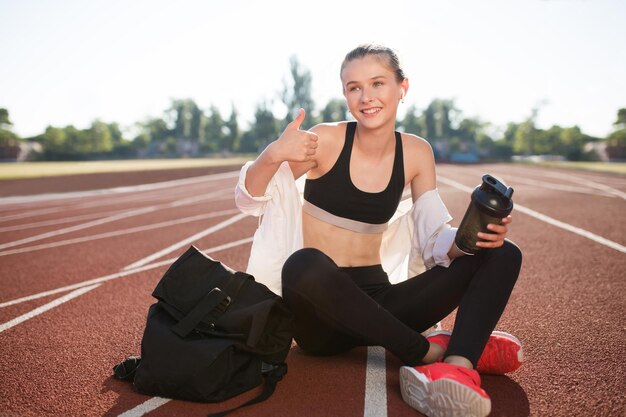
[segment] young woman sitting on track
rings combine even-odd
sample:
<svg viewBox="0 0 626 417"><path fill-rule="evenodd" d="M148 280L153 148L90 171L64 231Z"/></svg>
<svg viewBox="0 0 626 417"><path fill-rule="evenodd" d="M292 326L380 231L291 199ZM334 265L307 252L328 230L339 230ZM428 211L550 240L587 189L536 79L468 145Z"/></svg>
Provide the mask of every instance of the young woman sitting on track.
<svg viewBox="0 0 626 417"><path fill-rule="evenodd" d="M347 54L340 71L344 97L355 121L318 125L307 131L298 129L305 118L304 108L276 141L270 143L257 159L243 166L236 192L236 203L243 212L263 217L254 239L248 271L282 296L296 318L295 339L302 350L314 355L332 355L359 346L382 345L405 363L400 372L402 396L406 402L426 415L488 415L492 403L480 386L479 372L498 374L518 369L521 359L521 346L515 337L494 330L517 279L521 264L521 250L505 238L512 217L503 218L501 225L489 225L490 234L477 234L477 245L485 250L468 257L453 244L456 230L447 224L451 218L438 194L433 153L428 142L414 135L394 131L398 106L410 87L394 51L379 45L362 45ZM453 332L436 332L425 337L421 334L458 308ZM410 186L412 205L402 211L401 198L406 186ZM294 180L306 174L303 205ZM403 279L392 285L389 276L403 270ZM427 270L417 275L415 264L421 261Z"/></svg>

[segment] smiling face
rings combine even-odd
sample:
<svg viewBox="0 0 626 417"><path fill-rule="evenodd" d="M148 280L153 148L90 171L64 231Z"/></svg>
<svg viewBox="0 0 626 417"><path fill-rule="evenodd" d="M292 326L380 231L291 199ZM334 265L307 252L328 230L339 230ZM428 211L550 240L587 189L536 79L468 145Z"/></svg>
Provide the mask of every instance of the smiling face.
<svg viewBox="0 0 626 417"><path fill-rule="evenodd" d="M349 110L357 121L370 128L376 128L390 124L395 125L396 114L399 103L408 88L408 79L398 80L396 74L385 60L385 56L375 55L366 55L360 58L354 59L346 63L341 73L344 94Z"/></svg>

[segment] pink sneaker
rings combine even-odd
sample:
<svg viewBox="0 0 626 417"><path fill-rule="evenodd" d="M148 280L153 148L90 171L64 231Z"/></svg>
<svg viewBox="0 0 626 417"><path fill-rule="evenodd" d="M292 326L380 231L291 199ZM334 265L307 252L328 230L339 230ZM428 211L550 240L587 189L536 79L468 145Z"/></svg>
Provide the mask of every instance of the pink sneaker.
<svg viewBox="0 0 626 417"><path fill-rule="evenodd" d="M520 367L523 360L523 352L521 343L517 338L510 334L498 331L493 331L478 361L476 369L480 373L497 375L501 375L515 371ZM429 342L437 344L447 350L451 334L449 331L436 331L426 336Z"/></svg>
<svg viewBox="0 0 626 417"><path fill-rule="evenodd" d="M483 417L488 415L491 410L491 400L484 390L480 388L480 375L475 371L459 366L439 362L427 365L415 367L402 366L400 370L400 386L403 400L418 411L430 417L451 417L456 416Z"/></svg>

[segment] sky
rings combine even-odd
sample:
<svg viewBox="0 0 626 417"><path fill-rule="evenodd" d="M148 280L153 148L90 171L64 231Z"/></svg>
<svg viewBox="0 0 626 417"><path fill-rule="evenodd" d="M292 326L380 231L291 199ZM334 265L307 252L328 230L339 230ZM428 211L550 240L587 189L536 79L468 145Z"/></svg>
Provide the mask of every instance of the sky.
<svg viewBox="0 0 626 417"><path fill-rule="evenodd" d="M626 1L616 0L332 0L301 1L243 0L213 1L113 0L0 0L0 107L8 108L14 132L23 137L41 134L48 125L87 128L94 119L118 123L125 129L151 117L161 117L173 99L191 98L204 110L215 104L226 118L234 104L244 125L252 120L255 106L264 101L273 104L277 116L286 111L280 104L279 94L289 76L289 58L294 55L312 75L313 98L318 111L329 99L342 97L339 69L345 54L360 43L378 42L397 49L410 84L408 94L398 114L401 118L408 105L423 109L435 98L453 99L464 117L476 117L501 130L509 122L523 122L537 107L539 128L579 126L586 134L603 137L612 131L618 109L626 106Z"/></svg>

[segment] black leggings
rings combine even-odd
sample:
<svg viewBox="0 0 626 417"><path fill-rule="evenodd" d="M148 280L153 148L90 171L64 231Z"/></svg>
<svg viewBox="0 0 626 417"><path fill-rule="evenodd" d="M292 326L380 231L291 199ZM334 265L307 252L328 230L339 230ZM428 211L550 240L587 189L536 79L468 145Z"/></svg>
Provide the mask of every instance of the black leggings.
<svg viewBox="0 0 626 417"><path fill-rule="evenodd" d="M304 248L291 255L284 264L282 272L283 299L296 318L295 340L305 352L315 355L332 355L359 346L383 346L408 365L417 365L428 351L429 343L420 333L443 319L458 307L453 333L446 355L460 355L470 360L475 366L489 337L505 308L520 271L522 256L518 247L507 239L501 248L483 250L475 256L463 256L454 260L448 268L437 266L415 277L394 285L389 282L387 275L380 265L357 267L338 267L332 259L317 249Z"/></svg>

